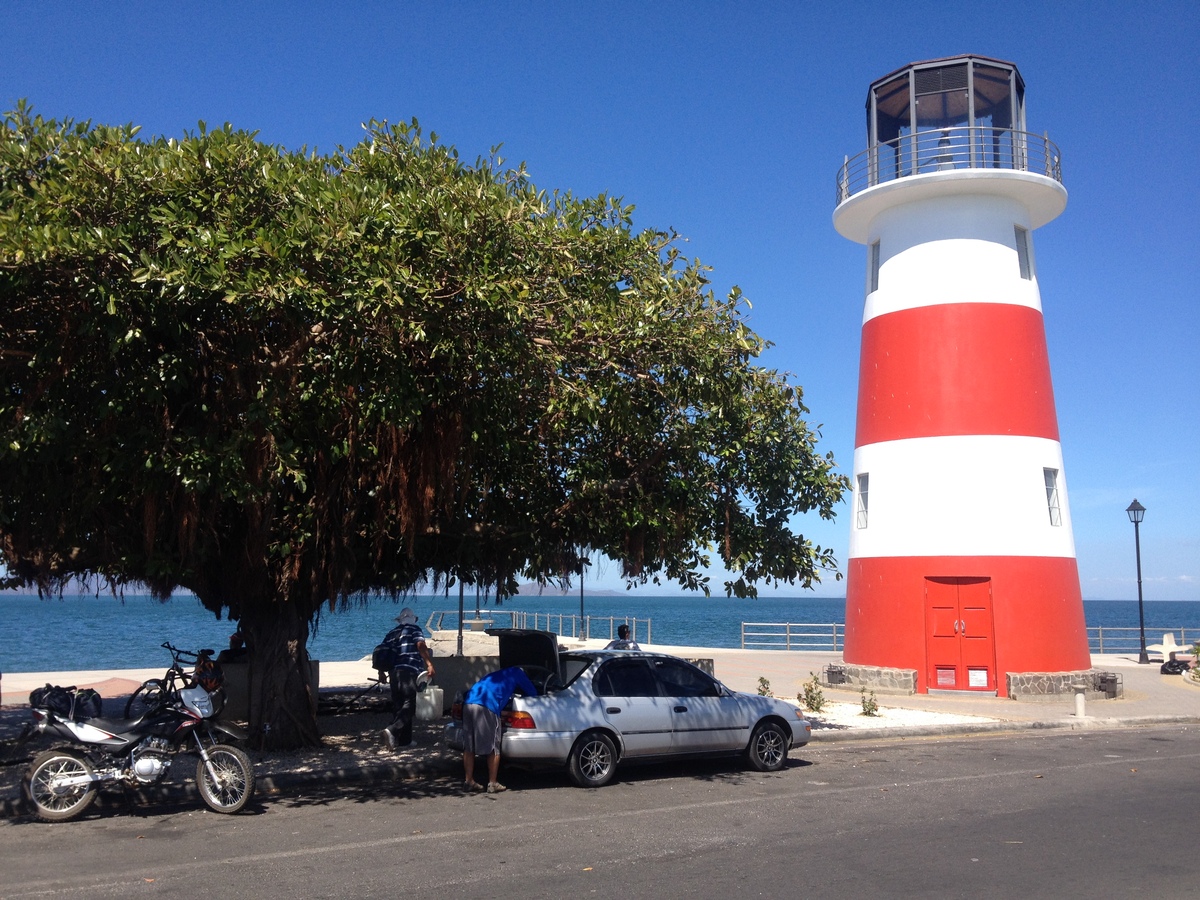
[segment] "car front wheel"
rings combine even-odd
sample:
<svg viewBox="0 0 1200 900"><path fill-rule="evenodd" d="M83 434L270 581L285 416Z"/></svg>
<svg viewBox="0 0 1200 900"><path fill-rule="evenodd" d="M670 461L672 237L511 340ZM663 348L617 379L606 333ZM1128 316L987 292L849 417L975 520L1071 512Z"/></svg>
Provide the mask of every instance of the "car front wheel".
<svg viewBox="0 0 1200 900"><path fill-rule="evenodd" d="M764 722L759 724L753 733L747 752L749 762L757 771L776 771L782 768L786 761L788 749L788 739L782 727L777 722Z"/></svg>
<svg viewBox="0 0 1200 900"><path fill-rule="evenodd" d="M599 788L611 781L615 773L617 758L616 748L611 738L602 732L589 732L580 737L572 749L569 760L569 773L572 780L577 786L588 788Z"/></svg>

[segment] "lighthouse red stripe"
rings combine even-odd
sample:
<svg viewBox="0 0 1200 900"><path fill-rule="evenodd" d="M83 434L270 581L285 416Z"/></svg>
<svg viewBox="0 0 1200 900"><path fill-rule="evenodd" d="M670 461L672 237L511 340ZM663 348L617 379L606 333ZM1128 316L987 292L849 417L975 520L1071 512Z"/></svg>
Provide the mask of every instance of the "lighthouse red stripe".
<svg viewBox="0 0 1200 900"><path fill-rule="evenodd" d="M1042 314L1038 310L1013 304L963 303L915 307L875 317L863 324L860 369L856 446L891 440L948 435L1022 435L1059 440Z"/></svg>
<svg viewBox="0 0 1200 900"><path fill-rule="evenodd" d="M991 599L991 626L998 694L1007 695L1004 674L1087 670L1092 665L1075 558L1004 557L939 557L851 558L847 564L846 630L843 657L846 663L918 670L918 693L929 690L926 664L930 636L926 605L927 579L965 577L984 582Z"/></svg>

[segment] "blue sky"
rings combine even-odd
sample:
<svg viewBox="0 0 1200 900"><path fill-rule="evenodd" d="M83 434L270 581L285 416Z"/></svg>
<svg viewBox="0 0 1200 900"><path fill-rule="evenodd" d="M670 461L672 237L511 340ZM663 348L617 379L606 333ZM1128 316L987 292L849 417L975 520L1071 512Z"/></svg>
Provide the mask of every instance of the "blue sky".
<svg viewBox="0 0 1200 900"><path fill-rule="evenodd" d="M751 324L775 345L766 362L793 374L830 449L847 471L852 460L865 250L833 231L834 177L841 160L865 148L864 103L869 82L911 61L972 52L1017 62L1027 85L1028 126L1059 144L1069 199L1066 213L1034 236L1083 592L1087 599L1136 599L1132 527L1123 510L1136 496L1148 509L1141 531L1145 599L1200 600L1200 435L1196 402L1200 385L1200 247L1196 211L1200 193L1200 87L1194 68L1200 9L1195 3L589 3L8 3L1 7L0 99L8 109L25 97L45 116L142 125L146 134L177 135L203 121L255 130L268 142L327 151L359 141L362 121L416 119L471 160L499 143L510 162L525 161L538 187L624 196L641 227L674 228L687 238L686 252L710 265L718 292L739 284L753 305ZM798 527L844 559L850 521L844 510L835 523L801 521ZM607 565L588 586L619 587L615 566ZM816 593L840 597L844 584L827 581Z"/></svg>

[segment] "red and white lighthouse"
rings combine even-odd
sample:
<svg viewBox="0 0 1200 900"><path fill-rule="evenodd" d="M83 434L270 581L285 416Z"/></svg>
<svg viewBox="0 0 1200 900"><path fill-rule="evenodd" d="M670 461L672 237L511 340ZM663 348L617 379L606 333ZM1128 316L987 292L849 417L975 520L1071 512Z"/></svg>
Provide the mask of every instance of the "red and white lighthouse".
<svg viewBox="0 0 1200 900"><path fill-rule="evenodd" d="M846 161L839 175L834 225L840 234L868 247L855 444L844 658L855 682L869 683L911 678L916 691L964 689L1008 694L1063 690L1090 662L1032 239L1034 230L1057 217L1067 205L1057 148L1045 137L1025 131L1024 86L1016 65L979 56L960 56L909 65L872 83L867 100L868 150Z"/></svg>

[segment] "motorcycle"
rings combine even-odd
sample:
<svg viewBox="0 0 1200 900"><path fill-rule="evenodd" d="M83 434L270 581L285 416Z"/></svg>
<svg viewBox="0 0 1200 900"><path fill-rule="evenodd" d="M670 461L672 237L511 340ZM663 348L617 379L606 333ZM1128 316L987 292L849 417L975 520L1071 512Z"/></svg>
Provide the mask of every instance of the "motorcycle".
<svg viewBox="0 0 1200 900"><path fill-rule="evenodd" d="M138 718L110 719L88 715L96 709L83 702L82 691L48 685L30 694L33 722L27 726L23 741L38 735L67 740L79 746L61 746L36 754L23 779L22 790L39 818L57 823L80 816L95 800L100 783L119 782L131 787L158 783L167 774L175 754L187 748L197 753L196 782L204 803L215 812L228 814L240 811L253 795L255 780L251 760L241 749L222 742L218 735L245 741L246 735L236 727L216 720L213 695L199 685L183 688L165 696L159 704Z"/></svg>

